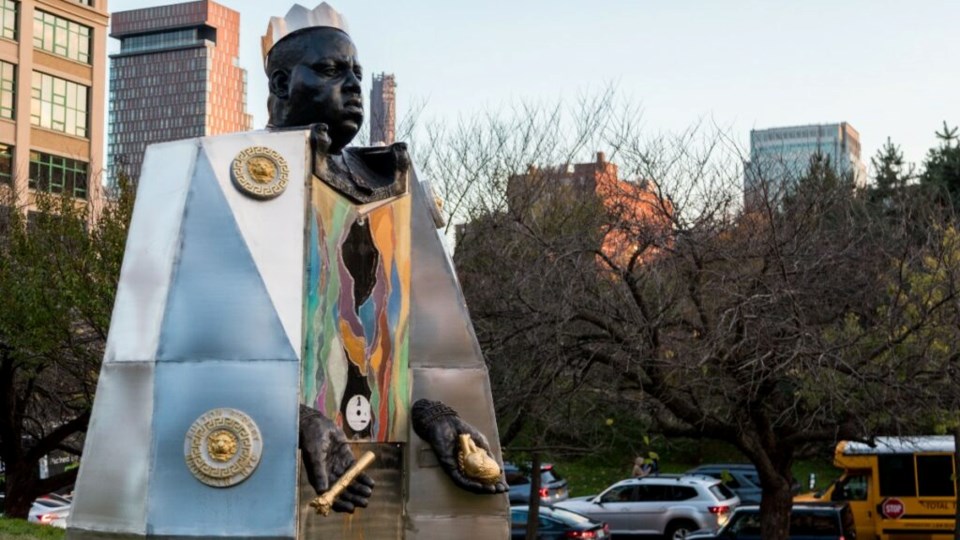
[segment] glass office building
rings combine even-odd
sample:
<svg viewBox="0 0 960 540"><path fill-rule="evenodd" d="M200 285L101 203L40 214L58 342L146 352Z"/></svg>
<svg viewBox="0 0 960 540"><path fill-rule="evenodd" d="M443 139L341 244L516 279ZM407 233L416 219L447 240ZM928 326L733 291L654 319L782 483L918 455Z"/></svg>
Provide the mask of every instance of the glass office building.
<svg viewBox="0 0 960 540"><path fill-rule="evenodd" d="M744 205L747 210L755 209L764 200L776 200L790 184L800 178L808 171L811 157L818 152L829 160L838 173L850 175L855 185L862 187L866 184L866 168L861 159L860 135L848 122L840 123L797 126L750 130L750 159L744 165Z"/></svg>

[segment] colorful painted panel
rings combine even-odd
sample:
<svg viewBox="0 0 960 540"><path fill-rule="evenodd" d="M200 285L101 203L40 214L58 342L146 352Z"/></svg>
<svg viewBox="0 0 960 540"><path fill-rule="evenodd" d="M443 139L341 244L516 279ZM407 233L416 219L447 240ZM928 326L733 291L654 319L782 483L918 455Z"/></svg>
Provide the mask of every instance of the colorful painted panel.
<svg viewBox="0 0 960 540"><path fill-rule="evenodd" d="M318 180L314 178L308 248L307 303L305 317L306 339L303 364L302 394L304 401L336 421L350 439L383 442L406 442L410 390L408 363L410 292L410 222L411 200L409 194L366 206L357 206Z"/></svg>

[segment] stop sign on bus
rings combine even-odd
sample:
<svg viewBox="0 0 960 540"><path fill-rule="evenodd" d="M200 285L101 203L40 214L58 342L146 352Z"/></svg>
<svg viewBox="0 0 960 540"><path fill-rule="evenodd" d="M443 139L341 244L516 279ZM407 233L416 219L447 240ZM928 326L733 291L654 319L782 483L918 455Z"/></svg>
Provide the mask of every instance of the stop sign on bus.
<svg viewBox="0 0 960 540"><path fill-rule="evenodd" d="M903 502L897 498L891 497L884 500L881 505L881 510L884 517L888 519L899 519L905 512L905 507Z"/></svg>

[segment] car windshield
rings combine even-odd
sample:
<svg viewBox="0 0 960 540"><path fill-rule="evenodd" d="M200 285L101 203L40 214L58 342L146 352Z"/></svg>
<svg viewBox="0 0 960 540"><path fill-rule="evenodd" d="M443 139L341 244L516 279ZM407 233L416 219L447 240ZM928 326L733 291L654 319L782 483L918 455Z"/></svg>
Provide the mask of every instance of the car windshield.
<svg viewBox="0 0 960 540"><path fill-rule="evenodd" d="M563 521L569 524L584 524L592 522L589 518L580 514L559 508L553 508L550 515L555 518Z"/></svg>
<svg viewBox="0 0 960 540"><path fill-rule="evenodd" d="M60 501L49 499L37 499L34 504L47 508L58 508L67 505Z"/></svg>
<svg viewBox="0 0 960 540"><path fill-rule="evenodd" d="M508 485L512 486L529 484L530 482L529 478L524 474L517 470L507 470L505 474Z"/></svg>
<svg viewBox="0 0 960 540"><path fill-rule="evenodd" d="M559 475L555 469L551 468L547 469L543 469L541 473L541 483L549 483L563 480L563 477Z"/></svg>
<svg viewBox="0 0 960 540"><path fill-rule="evenodd" d="M728 525L726 529L733 536L759 536L761 528L759 512L736 512Z"/></svg>
<svg viewBox="0 0 960 540"><path fill-rule="evenodd" d="M531 482L529 475L530 470L529 467L523 468L511 464L504 466L504 470L508 484L512 486L527 484ZM545 465L541 467L541 485L545 485L550 483L563 481L564 479L552 465Z"/></svg>
<svg viewBox="0 0 960 540"><path fill-rule="evenodd" d="M718 483L713 485L709 488L712 494L719 500L725 500L733 498L735 496L733 492L726 486L720 483Z"/></svg>

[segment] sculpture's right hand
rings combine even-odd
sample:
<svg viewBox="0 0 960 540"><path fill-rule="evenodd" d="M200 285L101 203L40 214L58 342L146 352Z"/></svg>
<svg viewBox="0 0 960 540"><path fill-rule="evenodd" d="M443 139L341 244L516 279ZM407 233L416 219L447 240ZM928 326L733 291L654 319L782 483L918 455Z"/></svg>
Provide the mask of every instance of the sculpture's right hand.
<svg viewBox="0 0 960 540"><path fill-rule="evenodd" d="M308 480L318 495L323 494L354 464L355 460L343 431L321 413L309 407L300 405L300 445L304 467L307 474ZM333 511L353 513L356 507L366 508L375 483L368 475L361 473L337 499L332 506Z"/></svg>

